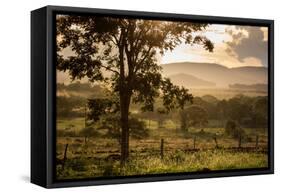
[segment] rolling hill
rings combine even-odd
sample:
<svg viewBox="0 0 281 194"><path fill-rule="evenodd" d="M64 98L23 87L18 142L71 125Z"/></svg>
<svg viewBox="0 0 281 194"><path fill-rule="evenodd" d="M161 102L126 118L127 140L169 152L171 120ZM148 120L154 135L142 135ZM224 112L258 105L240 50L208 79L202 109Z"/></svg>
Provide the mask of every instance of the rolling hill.
<svg viewBox="0 0 281 194"><path fill-rule="evenodd" d="M196 88L205 87L203 88L210 87L215 87L216 85L215 83L207 81L204 80L188 74L180 73L181 74L176 74L169 76L169 77L173 83L179 86L184 86L190 88Z"/></svg>
<svg viewBox="0 0 281 194"><path fill-rule="evenodd" d="M178 82L180 78L175 78L175 75L181 75L181 78L185 74L191 76L195 77L199 80L216 84L217 87L228 87L229 84L255 84L260 83L267 84L267 67L251 67L249 66L233 68L229 68L225 66L213 63L205 63L183 62L180 63L173 63L165 64L161 65L163 69L164 76L171 77Z"/></svg>

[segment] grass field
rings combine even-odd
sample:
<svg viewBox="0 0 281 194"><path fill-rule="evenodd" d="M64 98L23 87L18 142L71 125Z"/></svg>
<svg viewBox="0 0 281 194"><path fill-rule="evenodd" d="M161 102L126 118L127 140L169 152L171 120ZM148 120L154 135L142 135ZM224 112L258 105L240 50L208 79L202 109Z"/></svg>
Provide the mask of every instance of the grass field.
<svg viewBox="0 0 281 194"><path fill-rule="evenodd" d="M61 164L57 164L57 179L85 178L111 176L119 176L166 173L186 172L220 170L251 168L258 168L267 167L268 163L267 158L267 134L265 129L245 129L246 134L242 141L242 149L236 149L238 145L237 140L224 136L224 128L204 128L204 130L197 128L191 128L188 133L183 133L172 120L167 120L162 128L158 128L157 122L145 120L147 127L149 127L149 138L140 140L134 139L130 139L130 159L125 168L120 168L119 154L120 152L120 144L116 139L104 137L105 132L101 130L101 135L96 137L91 137L85 142L83 137L79 135L79 131L84 127L84 118L76 118L74 119L58 120L57 124L57 128L60 133L57 133L57 158L61 160L64 156L65 147L68 143L67 156L63 169ZM161 157L160 143L162 138L164 140L163 149L163 154ZM255 150L257 133L259 135L258 148ZM215 142L214 137L216 137L217 143ZM65 134L72 134L68 136Z"/></svg>

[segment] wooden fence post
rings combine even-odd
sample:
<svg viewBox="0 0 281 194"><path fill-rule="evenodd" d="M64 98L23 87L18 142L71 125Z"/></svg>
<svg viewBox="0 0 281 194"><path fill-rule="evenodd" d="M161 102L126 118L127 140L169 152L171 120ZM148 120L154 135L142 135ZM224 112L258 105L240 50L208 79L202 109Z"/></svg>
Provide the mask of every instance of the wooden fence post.
<svg viewBox="0 0 281 194"><path fill-rule="evenodd" d="M62 170L64 170L65 162L67 158L67 154L68 144L66 144L64 152L64 155L62 163Z"/></svg>
<svg viewBox="0 0 281 194"><path fill-rule="evenodd" d="M162 161L164 157L164 139L161 139L160 150L160 154Z"/></svg>
<svg viewBox="0 0 281 194"><path fill-rule="evenodd" d="M241 148L242 140L242 135L239 135L238 142L238 148Z"/></svg>
<svg viewBox="0 0 281 194"><path fill-rule="evenodd" d="M215 142L215 148L216 148L220 147L218 145L217 139L218 138L214 137L213 138Z"/></svg>
<svg viewBox="0 0 281 194"><path fill-rule="evenodd" d="M193 140L193 149L196 149L196 137L194 137Z"/></svg>
<svg viewBox="0 0 281 194"><path fill-rule="evenodd" d="M257 151L258 148L259 136L260 135L256 135L256 142L255 147Z"/></svg>
<svg viewBox="0 0 281 194"><path fill-rule="evenodd" d="M86 129L87 125L87 104L86 103L85 108L84 112L85 110L84 117L85 115L84 126Z"/></svg>

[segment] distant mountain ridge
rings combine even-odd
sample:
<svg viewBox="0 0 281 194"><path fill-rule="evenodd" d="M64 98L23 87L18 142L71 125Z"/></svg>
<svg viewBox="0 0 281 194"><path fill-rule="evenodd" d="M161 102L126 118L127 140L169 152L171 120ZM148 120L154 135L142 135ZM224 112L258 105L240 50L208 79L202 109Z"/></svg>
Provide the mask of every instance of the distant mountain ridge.
<svg viewBox="0 0 281 194"><path fill-rule="evenodd" d="M164 76L171 77L178 82L180 78L175 78L175 75L180 74L184 74L195 77L200 80L211 83L216 84L217 87L228 87L229 84L255 84L260 83L267 84L267 75L268 71L266 67L256 67L248 66L232 68L229 68L225 66L213 63L205 63L183 62L178 63L173 63L165 64L161 65L163 69Z"/></svg>
<svg viewBox="0 0 281 194"><path fill-rule="evenodd" d="M169 77L173 83L179 86L192 87L200 88L201 87L215 87L216 85L215 83L204 80L188 74L180 73L181 74L176 74L169 76Z"/></svg>

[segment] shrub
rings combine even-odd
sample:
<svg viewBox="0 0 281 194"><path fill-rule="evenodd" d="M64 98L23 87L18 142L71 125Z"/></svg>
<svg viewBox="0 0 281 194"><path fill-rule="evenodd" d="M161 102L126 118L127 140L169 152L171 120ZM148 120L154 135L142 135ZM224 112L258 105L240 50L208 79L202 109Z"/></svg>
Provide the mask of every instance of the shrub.
<svg viewBox="0 0 281 194"><path fill-rule="evenodd" d="M141 139L145 138L149 136L149 130L145 127L145 123L143 121L139 121L138 119L132 117L131 119L130 117L129 123L130 133L131 137L137 139Z"/></svg>
<svg viewBox="0 0 281 194"><path fill-rule="evenodd" d="M225 129L225 133L230 136L237 139L238 138L244 135L245 135L245 131L234 121L232 120L228 120L226 123Z"/></svg>
<svg viewBox="0 0 281 194"><path fill-rule="evenodd" d="M79 133L81 136L86 137L96 137L100 135L98 131L92 127L86 127L82 129Z"/></svg>

